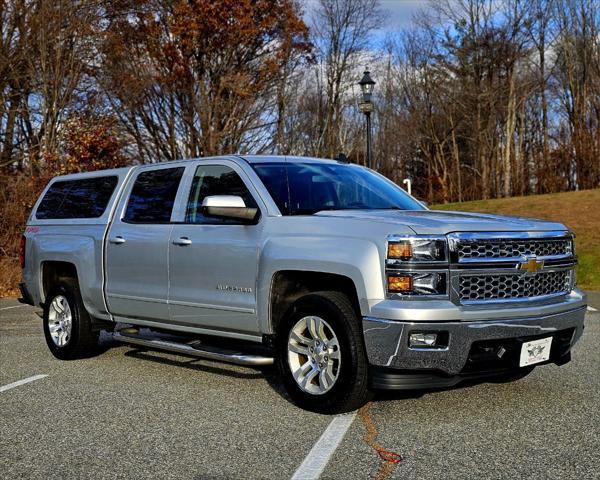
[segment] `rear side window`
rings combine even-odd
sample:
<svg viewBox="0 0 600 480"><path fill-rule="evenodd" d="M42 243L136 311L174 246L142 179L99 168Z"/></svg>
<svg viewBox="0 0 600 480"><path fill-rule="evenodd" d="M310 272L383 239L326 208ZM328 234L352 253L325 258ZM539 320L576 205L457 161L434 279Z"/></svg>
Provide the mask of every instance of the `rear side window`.
<svg viewBox="0 0 600 480"><path fill-rule="evenodd" d="M169 223L180 181L184 171L184 167L177 167L143 172L138 175L131 192L126 211L124 221L132 223Z"/></svg>
<svg viewBox="0 0 600 480"><path fill-rule="evenodd" d="M94 177L76 180L56 181L49 188L41 201L36 213L36 219L63 219L86 218L97 218L102 216L118 182L118 177L113 176Z"/></svg>

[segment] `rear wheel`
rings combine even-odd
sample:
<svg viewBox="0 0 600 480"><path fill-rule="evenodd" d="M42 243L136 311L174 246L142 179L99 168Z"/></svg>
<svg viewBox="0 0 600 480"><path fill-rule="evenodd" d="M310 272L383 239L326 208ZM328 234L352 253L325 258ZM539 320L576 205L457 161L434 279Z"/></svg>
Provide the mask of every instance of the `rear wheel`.
<svg viewBox="0 0 600 480"><path fill-rule="evenodd" d="M47 294L43 318L43 325L46 342L50 350L55 357L64 360L90 357L99 351L98 345L99 331L95 331L92 327L92 321L83 304L77 282L72 279L64 279L55 285Z"/></svg>
<svg viewBox="0 0 600 480"><path fill-rule="evenodd" d="M290 396L300 407L321 413L340 413L354 410L365 404L369 397L368 384L368 366L360 322L347 296L337 292L318 292L301 297L293 306L284 320L277 337L277 362L286 389Z"/></svg>

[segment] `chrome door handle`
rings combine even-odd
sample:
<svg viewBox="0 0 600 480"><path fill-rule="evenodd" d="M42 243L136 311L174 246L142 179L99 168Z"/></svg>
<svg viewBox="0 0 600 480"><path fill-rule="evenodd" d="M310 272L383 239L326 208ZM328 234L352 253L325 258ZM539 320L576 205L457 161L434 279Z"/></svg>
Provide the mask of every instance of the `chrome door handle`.
<svg viewBox="0 0 600 480"><path fill-rule="evenodd" d="M192 240L187 237L180 237L180 238L173 240L173 244L183 246L187 246L192 244Z"/></svg>
<svg viewBox="0 0 600 480"><path fill-rule="evenodd" d="M117 236L108 240L110 241L108 242L115 244L122 244L126 242L125 238L124 238L121 236Z"/></svg>

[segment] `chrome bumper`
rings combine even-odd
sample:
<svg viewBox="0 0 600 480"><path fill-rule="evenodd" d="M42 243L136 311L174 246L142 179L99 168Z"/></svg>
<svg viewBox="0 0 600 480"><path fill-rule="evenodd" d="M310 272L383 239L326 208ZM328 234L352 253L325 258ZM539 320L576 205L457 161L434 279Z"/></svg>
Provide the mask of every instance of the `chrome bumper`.
<svg viewBox="0 0 600 480"><path fill-rule="evenodd" d="M586 306L580 304L576 307L558 313L518 318L508 315L504 318L485 319L485 312L480 311L481 319L469 321L446 321L436 322L391 320L371 317L363 317L363 329L368 358L371 365L406 370L436 370L449 375L459 375L465 367L473 342L484 340L507 339L549 334L568 329L574 329L571 341L571 348L580 337L583 331ZM439 349L414 349L409 347L409 334L414 331L423 332L447 332L449 340L447 347Z"/></svg>

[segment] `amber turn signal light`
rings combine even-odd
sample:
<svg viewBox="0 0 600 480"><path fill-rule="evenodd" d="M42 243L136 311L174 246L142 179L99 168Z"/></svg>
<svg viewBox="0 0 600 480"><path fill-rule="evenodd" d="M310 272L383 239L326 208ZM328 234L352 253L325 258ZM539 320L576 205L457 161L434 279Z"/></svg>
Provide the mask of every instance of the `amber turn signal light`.
<svg viewBox="0 0 600 480"><path fill-rule="evenodd" d="M412 292L413 286L412 277L407 275L403 275L401 276L388 276L388 291L394 293L408 293Z"/></svg>
<svg viewBox="0 0 600 480"><path fill-rule="evenodd" d="M388 258L396 258L407 259L412 257L413 253L412 249L412 245L408 242L402 242L398 243L388 243Z"/></svg>

